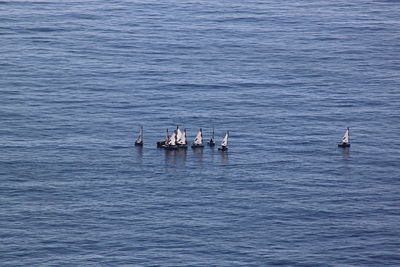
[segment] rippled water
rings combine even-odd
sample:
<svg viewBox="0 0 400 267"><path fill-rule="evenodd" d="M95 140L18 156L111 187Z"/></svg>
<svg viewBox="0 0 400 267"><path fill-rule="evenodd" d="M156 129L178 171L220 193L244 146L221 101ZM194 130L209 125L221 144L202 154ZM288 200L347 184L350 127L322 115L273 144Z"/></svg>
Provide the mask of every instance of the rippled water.
<svg viewBox="0 0 400 267"><path fill-rule="evenodd" d="M125 1L44 1L0 1L0 256L2 266L125 266L400 266L400 184L399 179L400 133L400 1L341 1L314 0L308 1ZM203 128L205 137L209 139L213 126L219 143L227 129L231 132L229 153L210 149L167 152L156 148L155 143L163 139L166 128L172 129L177 125L186 129L192 141L199 126ZM336 145L348 125L351 129L352 147L348 150L338 149ZM145 144L142 150L132 144L141 124L145 128Z"/></svg>

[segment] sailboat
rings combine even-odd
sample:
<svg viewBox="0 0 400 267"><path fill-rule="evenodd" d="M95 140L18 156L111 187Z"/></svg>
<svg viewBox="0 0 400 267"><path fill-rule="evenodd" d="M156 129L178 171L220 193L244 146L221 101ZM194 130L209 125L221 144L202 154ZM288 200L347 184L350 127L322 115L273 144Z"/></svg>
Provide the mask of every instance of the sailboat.
<svg viewBox="0 0 400 267"><path fill-rule="evenodd" d="M221 147L219 148L218 149L218 150L223 151L227 151L228 149L228 141L229 131L227 131L221 143Z"/></svg>
<svg viewBox="0 0 400 267"><path fill-rule="evenodd" d="M170 130L166 129L166 137L164 141L161 141L157 142L157 148L161 148L164 147L167 142L168 142L169 138L169 131Z"/></svg>
<svg viewBox="0 0 400 267"><path fill-rule="evenodd" d="M135 142L135 146L143 146L143 128L141 125L141 128L139 132L139 134Z"/></svg>
<svg viewBox="0 0 400 267"><path fill-rule="evenodd" d="M215 146L214 135L214 127L213 130L212 136L208 142L208 145L211 147Z"/></svg>
<svg viewBox="0 0 400 267"><path fill-rule="evenodd" d="M187 148L187 138L186 129L182 132L181 132L178 127L177 130L177 144L178 148Z"/></svg>
<svg viewBox="0 0 400 267"><path fill-rule="evenodd" d="M203 142L202 128L200 128L193 142L191 147L194 148L200 148L204 147Z"/></svg>
<svg viewBox="0 0 400 267"><path fill-rule="evenodd" d="M167 142L163 147L165 147L167 149L176 149L178 148L177 143L177 130L174 130L173 134L170 136Z"/></svg>
<svg viewBox="0 0 400 267"><path fill-rule="evenodd" d="M338 147L343 147L341 148L350 147L350 140L349 131L349 127L347 127L347 128L342 138L341 144L340 142L338 145Z"/></svg>

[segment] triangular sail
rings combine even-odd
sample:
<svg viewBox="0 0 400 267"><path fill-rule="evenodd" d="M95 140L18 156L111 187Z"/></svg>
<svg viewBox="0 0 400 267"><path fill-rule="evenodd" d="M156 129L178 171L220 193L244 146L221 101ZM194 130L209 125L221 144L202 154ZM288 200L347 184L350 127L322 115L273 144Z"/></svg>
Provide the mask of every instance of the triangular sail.
<svg viewBox="0 0 400 267"><path fill-rule="evenodd" d="M175 130L171 136L168 141L168 145L174 146L175 144L176 146L176 132Z"/></svg>
<svg viewBox="0 0 400 267"><path fill-rule="evenodd" d="M349 143L349 128L347 128L345 132L343 137L342 138L342 143Z"/></svg>
<svg viewBox="0 0 400 267"><path fill-rule="evenodd" d="M187 141L186 130L185 130L182 135L181 142L182 145L186 145L187 143Z"/></svg>
<svg viewBox="0 0 400 267"><path fill-rule="evenodd" d="M222 148L223 147L227 147L228 143L228 132L227 132L221 143Z"/></svg>
<svg viewBox="0 0 400 267"><path fill-rule="evenodd" d="M193 144L198 145L202 145L203 142L202 129L200 128L193 142Z"/></svg>
<svg viewBox="0 0 400 267"><path fill-rule="evenodd" d="M186 131L182 132L178 127L177 132L177 144L182 145L186 144Z"/></svg>
<svg viewBox="0 0 400 267"><path fill-rule="evenodd" d="M182 138L182 134L183 135L181 130L180 130L178 126L177 125L176 134L176 138L179 145L180 143Z"/></svg>

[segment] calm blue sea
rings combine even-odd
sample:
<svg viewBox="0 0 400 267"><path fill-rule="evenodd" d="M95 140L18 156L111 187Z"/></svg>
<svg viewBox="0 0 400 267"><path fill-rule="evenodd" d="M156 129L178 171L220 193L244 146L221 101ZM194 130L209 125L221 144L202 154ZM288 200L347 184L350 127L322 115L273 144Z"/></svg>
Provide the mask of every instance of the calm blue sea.
<svg viewBox="0 0 400 267"><path fill-rule="evenodd" d="M229 1L161 0L84 0L1 0L0 6L0 266L217 266L400 266L400 1L390 0ZM156 148L156 142L164 139L166 128L173 130L177 125L186 128L191 142L200 126L208 140L214 127L218 145L226 131L230 131L229 150L226 154L208 147L198 151L167 151ZM336 147L346 127L350 127L352 147L346 151ZM140 127L144 127L144 148L135 148L134 142Z"/></svg>

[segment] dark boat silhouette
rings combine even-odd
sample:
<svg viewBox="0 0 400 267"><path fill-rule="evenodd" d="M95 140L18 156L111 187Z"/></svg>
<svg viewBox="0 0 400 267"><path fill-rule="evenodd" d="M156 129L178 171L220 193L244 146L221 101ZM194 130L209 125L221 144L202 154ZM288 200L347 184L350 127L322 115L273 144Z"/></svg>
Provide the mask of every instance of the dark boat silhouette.
<svg viewBox="0 0 400 267"><path fill-rule="evenodd" d="M208 142L207 143L210 147L214 147L215 146L214 135L214 127L213 130L212 136Z"/></svg>

